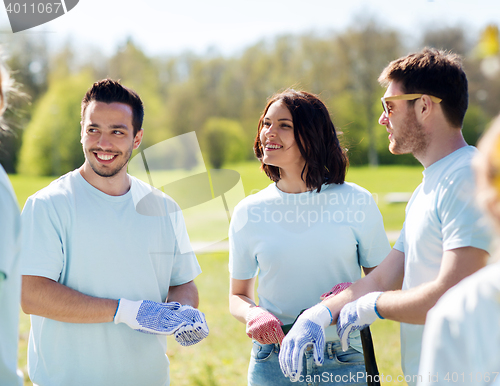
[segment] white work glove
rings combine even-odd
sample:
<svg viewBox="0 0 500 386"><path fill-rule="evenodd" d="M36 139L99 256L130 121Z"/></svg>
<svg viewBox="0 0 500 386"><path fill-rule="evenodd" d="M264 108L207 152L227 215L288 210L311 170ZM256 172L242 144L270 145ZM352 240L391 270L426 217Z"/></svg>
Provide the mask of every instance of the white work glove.
<svg viewBox="0 0 500 386"><path fill-rule="evenodd" d="M183 346L188 346L196 344L208 336L209 330L204 313L188 305L184 305L179 308L178 312L184 317L191 320L190 324L181 327L175 331L175 340Z"/></svg>
<svg viewBox="0 0 500 386"><path fill-rule="evenodd" d="M162 303L147 300L139 301L132 301L125 299L120 299L114 319L114 324L124 323L134 330L154 334L167 335L171 335L180 328L188 324L192 324L192 320L177 311L181 308L181 304L176 302Z"/></svg>
<svg viewBox="0 0 500 386"><path fill-rule="evenodd" d="M291 329L282 341L279 357L280 367L284 375L294 382L298 381L302 372L303 356L306 349L309 345L312 345L315 363L320 367L323 363L324 359L325 341L325 328L331 324L332 320L332 316L330 310L322 304L318 304L302 313L297 319Z"/></svg>
<svg viewBox="0 0 500 386"><path fill-rule="evenodd" d="M348 350L350 341L349 334L355 331L360 330L373 323L378 318L384 319L378 314L376 307L376 301L383 292L373 292L359 298L357 300L347 304L343 307L337 321L337 332L340 339L343 352Z"/></svg>

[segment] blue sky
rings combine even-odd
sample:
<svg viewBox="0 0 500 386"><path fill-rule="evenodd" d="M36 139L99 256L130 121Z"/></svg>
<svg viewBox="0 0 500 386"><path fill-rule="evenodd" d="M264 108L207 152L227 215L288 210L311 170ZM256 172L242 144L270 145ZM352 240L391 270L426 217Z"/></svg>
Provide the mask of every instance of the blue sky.
<svg viewBox="0 0 500 386"><path fill-rule="evenodd" d="M263 38L269 38L279 34L309 32L321 33L341 30L361 16L372 15L383 24L400 30L411 36L416 36L427 26L449 26L462 25L473 33L490 23L500 24L500 7L497 0L307 0L80 0L77 6L65 15L46 24L23 33L44 33L53 44L57 45L70 40L78 47L92 46L100 48L105 54L112 54L118 45L124 42L127 36L131 37L150 55L175 54L187 50L202 53L212 46L224 54L234 54ZM0 8L0 26L8 27L8 21L6 11Z"/></svg>

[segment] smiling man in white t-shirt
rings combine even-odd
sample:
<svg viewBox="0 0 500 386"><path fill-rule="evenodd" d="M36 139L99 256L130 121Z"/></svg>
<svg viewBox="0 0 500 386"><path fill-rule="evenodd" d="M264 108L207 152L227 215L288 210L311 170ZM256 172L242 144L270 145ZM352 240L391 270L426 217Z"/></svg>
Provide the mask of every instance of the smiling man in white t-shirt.
<svg viewBox="0 0 500 386"><path fill-rule="evenodd" d="M28 354L29 375L34 384L42 386L91 385L139 385L164 386L169 384L169 361L166 355L166 335L174 334L177 341L184 346L196 343L209 334L204 315L198 311L198 292L193 280L201 271L195 256L190 247L181 210L172 199L139 180L128 175L126 168L133 149L140 145L143 133L142 122L144 112L141 100L135 92L110 79L105 79L94 84L82 101L81 141L86 159L82 167L66 174L29 198L21 215L24 235L23 260L22 308L32 317ZM137 197L143 198L141 205L150 205L149 216L137 210Z"/></svg>

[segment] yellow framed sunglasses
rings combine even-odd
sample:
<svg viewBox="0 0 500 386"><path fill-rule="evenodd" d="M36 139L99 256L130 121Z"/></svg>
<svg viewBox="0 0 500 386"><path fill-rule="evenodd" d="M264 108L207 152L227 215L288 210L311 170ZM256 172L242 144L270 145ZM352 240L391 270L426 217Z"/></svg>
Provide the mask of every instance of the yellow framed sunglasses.
<svg viewBox="0 0 500 386"><path fill-rule="evenodd" d="M390 117L391 113L390 109L388 107L386 102L398 100L408 100L406 101L415 100L420 98L424 95L428 94L401 94L403 95L398 95L387 97L382 97L381 100L383 108L384 111L387 117ZM434 96L428 95L429 96L432 102L439 104L442 100L442 99Z"/></svg>

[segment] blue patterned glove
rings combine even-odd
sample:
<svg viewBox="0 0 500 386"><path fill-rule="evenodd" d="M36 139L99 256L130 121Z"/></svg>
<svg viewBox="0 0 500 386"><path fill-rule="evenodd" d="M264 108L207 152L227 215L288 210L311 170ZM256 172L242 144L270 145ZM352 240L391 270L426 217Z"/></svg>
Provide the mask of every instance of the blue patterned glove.
<svg viewBox="0 0 500 386"><path fill-rule="evenodd" d="M279 361L282 372L287 377L293 382L298 381L302 372L303 358L304 353L307 347L312 345L315 363L319 366L323 364L324 359L325 339L325 328L329 326L332 321L331 313L327 307L321 304L319 304L301 313L295 323L282 342L279 357Z"/></svg>
<svg viewBox="0 0 500 386"><path fill-rule="evenodd" d="M174 336L176 341L183 346L189 346L198 343L202 340L208 336L209 330L207 323L205 319L205 315L200 311L188 305L183 305L185 306L181 306L178 312L184 317L191 320L190 324L181 327L176 331Z"/></svg>
<svg viewBox="0 0 500 386"><path fill-rule="evenodd" d="M171 335L180 328L192 322L191 319L178 312L182 305L176 302L162 303L147 300L141 301L132 301L125 299L120 299L119 304L114 319L114 324L124 323L134 330L154 334L167 335Z"/></svg>
<svg viewBox="0 0 500 386"><path fill-rule="evenodd" d="M355 331L360 330L374 322L378 318L382 318L378 313L376 306L376 301L383 292L373 292L361 297L357 300L347 304L343 307L337 321L337 332L340 339L343 351L347 351L349 347L350 341L349 335Z"/></svg>

